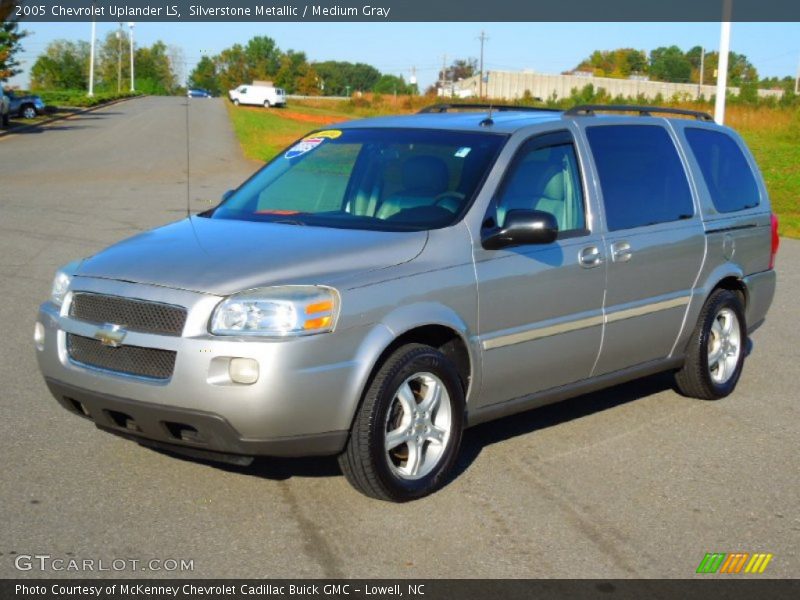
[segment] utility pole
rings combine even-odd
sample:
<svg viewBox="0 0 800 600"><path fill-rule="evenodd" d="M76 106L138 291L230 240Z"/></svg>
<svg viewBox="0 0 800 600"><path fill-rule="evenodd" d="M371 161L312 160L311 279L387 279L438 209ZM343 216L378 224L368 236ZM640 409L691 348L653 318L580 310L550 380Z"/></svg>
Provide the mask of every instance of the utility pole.
<svg viewBox="0 0 800 600"><path fill-rule="evenodd" d="M701 47L701 54L700 73L698 89L698 100L702 93L702 87L704 83L704 67L705 49Z"/></svg>
<svg viewBox="0 0 800 600"><path fill-rule="evenodd" d="M480 41L480 52L479 81L479 98L483 98L484 94L483 93L484 66L484 43L490 39L486 36L484 31L482 30L480 35L478 38Z"/></svg>
<svg viewBox="0 0 800 600"><path fill-rule="evenodd" d="M94 73L95 51L96 25L96 22L93 18L91 31L90 58L90 64L89 83L88 96L93 98L94 94Z"/></svg>
<svg viewBox="0 0 800 600"><path fill-rule="evenodd" d="M135 92L134 62L134 30L135 22L129 22L128 24L130 33L129 37L130 51L130 91Z"/></svg>
<svg viewBox="0 0 800 600"><path fill-rule="evenodd" d="M412 91L412 95L415 95L415 92L417 85L416 67L412 65L411 70L411 74L409 79L409 83L411 87Z"/></svg>
<svg viewBox="0 0 800 600"><path fill-rule="evenodd" d="M445 53L443 56L442 71L441 76L442 74L441 82L442 96L444 97L446 92L447 76L446 66L447 60L447 56Z"/></svg>
<svg viewBox="0 0 800 600"><path fill-rule="evenodd" d="M798 65L797 75L796 75L794 92L797 96L799 92L800 94L800 61Z"/></svg>
<svg viewBox="0 0 800 600"><path fill-rule="evenodd" d="M729 56L731 27L732 5L732 0L724 0L721 28L718 71L714 119L716 123L722 125L724 122L726 98L728 66Z"/></svg>

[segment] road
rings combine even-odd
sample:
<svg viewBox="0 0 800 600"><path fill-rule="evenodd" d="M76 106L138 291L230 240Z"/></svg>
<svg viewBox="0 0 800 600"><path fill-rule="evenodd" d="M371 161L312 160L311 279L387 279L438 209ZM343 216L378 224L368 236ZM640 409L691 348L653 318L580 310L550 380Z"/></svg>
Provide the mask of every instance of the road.
<svg viewBox="0 0 800 600"><path fill-rule="evenodd" d="M434 496L404 506L382 503L357 495L343 479L334 459L260 460L248 468L220 467L167 456L103 433L57 406L38 374L31 337L38 303L47 297L54 269L73 258L88 255L125 236L181 217L186 211L186 100L174 98L146 98L122 103L31 133L0 139L0 378L0 523L0 577L20 576L13 563L20 553L84 559L193 559L194 572L168 574L198 577L690 577L707 551L771 552L770 577L796 577L800 571L800 479L798 475L800 348L797 301L800 296L800 241L784 240L779 258L780 289L766 325L754 335L754 349L736 394L721 402L702 402L681 397L671 390L669 377L659 376L468 430L456 480ZM192 100L189 111L191 204L197 210L245 177L256 165L241 158L221 101ZM74 576L80 573L31 572L23 575Z"/></svg>

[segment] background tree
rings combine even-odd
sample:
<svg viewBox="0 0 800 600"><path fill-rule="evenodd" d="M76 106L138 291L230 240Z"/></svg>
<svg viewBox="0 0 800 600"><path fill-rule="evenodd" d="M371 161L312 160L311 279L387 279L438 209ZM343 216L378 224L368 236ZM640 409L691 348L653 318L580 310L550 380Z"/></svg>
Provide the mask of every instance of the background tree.
<svg viewBox="0 0 800 600"><path fill-rule="evenodd" d="M5 80L21 72L16 55L22 50L21 41L27 34L27 32L20 30L18 23L15 19L10 19L10 14L14 4L8 4L4 3L0 11L4 11L5 14L0 14L0 55L0 80Z"/></svg>
<svg viewBox="0 0 800 600"><path fill-rule="evenodd" d="M373 88L373 93L391 95L391 94L406 95L412 93L412 88L406 82L402 76L397 76L389 74L383 74Z"/></svg>
<svg viewBox="0 0 800 600"><path fill-rule="evenodd" d="M281 65L281 53L276 43L272 38L265 36L257 36L249 40L245 48L245 53L247 62L252 74L253 79L268 80L275 78L278 71Z"/></svg>
<svg viewBox="0 0 800 600"><path fill-rule="evenodd" d="M353 63L342 61L325 61L315 63L314 68L320 78L324 83L323 95L345 95L360 91L372 90L382 75L375 67L362 63Z"/></svg>
<svg viewBox="0 0 800 600"><path fill-rule="evenodd" d="M692 65L687 57L679 47L673 45L669 47L660 47L651 51L650 58L649 73L652 79L669 82L684 83L691 82Z"/></svg>
<svg viewBox="0 0 800 600"><path fill-rule="evenodd" d="M217 95L221 93L218 77L217 67L213 59L207 56L203 56L197 64L189 76L189 86L209 90L212 94Z"/></svg>
<svg viewBox="0 0 800 600"><path fill-rule="evenodd" d="M303 71L307 63L306 54L303 52L298 52L290 49L280 57L280 66L274 78L275 85L285 89L287 93L291 94L296 92L298 88L298 80L304 75Z"/></svg>
<svg viewBox="0 0 800 600"><path fill-rule="evenodd" d="M158 41L149 47L140 47L135 52L135 61L136 89L145 93L157 95L167 95L174 92L178 84L176 75L170 57L170 50L164 42Z"/></svg>
<svg viewBox="0 0 800 600"><path fill-rule="evenodd" d="M249 64L247 55L243 46L239 44L235 44L231 47L223 50L215 59L218 75L220 89L224 91L231 90L242 84L252 82L254 78L252 69Z"/></svg>
<svg viewBox="0 0 800 600"><path fill-rule="evenodd" d="M97 68L96 72L100 81L98 87L106 91L128 90L126 83L130 80L129 61L129 39L125 32L120 28L107 33L105 38L99 46ZM135 69L138 71L138 64Z"/></svg>
<svg viewBox="0 0 800 600"><path fill-rule="evenodd" d="M88 79L90 52L90 44L85 41L56 40L48 44L44 53L39 56L31 69L31 88L46 90L68 90L85 89L88 85Z"/></svg>

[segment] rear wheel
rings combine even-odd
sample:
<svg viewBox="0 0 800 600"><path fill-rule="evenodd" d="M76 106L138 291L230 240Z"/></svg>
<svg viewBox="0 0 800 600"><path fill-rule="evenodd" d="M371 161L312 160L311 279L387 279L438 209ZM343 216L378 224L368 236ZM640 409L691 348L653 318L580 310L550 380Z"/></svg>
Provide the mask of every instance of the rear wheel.
<svg viewBox="0 0 800 600"><path fill-rule="evenodd" d="M37 113L35 107L31 105L24 105L21 110L21 116L26 119L32 119L36 117Z"/></svg>
<svg viewBox="0 0 800 600"><path fill-rule="evenodd" d="M708 299L701 312L698 322L688 346L685 364L676 374L675 379L678 390L684 395L697 398L713 400L727 396L735 389L743 368L747 338L743 306L739 296L730 290L718 289Z"/></svg>
<svg viewBox="0 0 800 600"><path fill-rule="evenodd" d="M270 102L267 100L265 100L263 104L264 108L270 108L271 106Z"/></svg>
<svg viewBox="0 0 800 600"><path fill-rule="evenodd" d="M346 478L355 488L370 497L397 502L412 500L430 494L445 483L457 457L464 425L464 396L458 374L452 363L435 348L419 344L411 344L399 348L380 367L366 393L355 420L347 447L338 460Z"/></svg>

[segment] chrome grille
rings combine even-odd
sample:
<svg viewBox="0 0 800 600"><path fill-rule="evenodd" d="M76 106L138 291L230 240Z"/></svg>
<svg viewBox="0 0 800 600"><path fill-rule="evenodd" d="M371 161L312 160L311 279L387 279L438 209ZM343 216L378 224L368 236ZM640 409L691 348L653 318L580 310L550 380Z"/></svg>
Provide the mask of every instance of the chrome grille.
<svg viewBox="0 0 800 600"><path fill-rule="evenodd" d="M70 358L76 362L89 366L100 368L121 373L154 379L169 379L173 372L177 352L160 349L131 346L112 347L104 345L98 340L72 334L67 334L67 348Z"/></svg>
<svg viewBox="0 0 800 600"><path fill-rule="evenodd" d="M109 323L119 325L130 331L173 336L180 336L186 323L187 312L185 308L178 306L117 296L79 292L74 294L70 308L70 316L80 320L101 324Z"/></svg>

